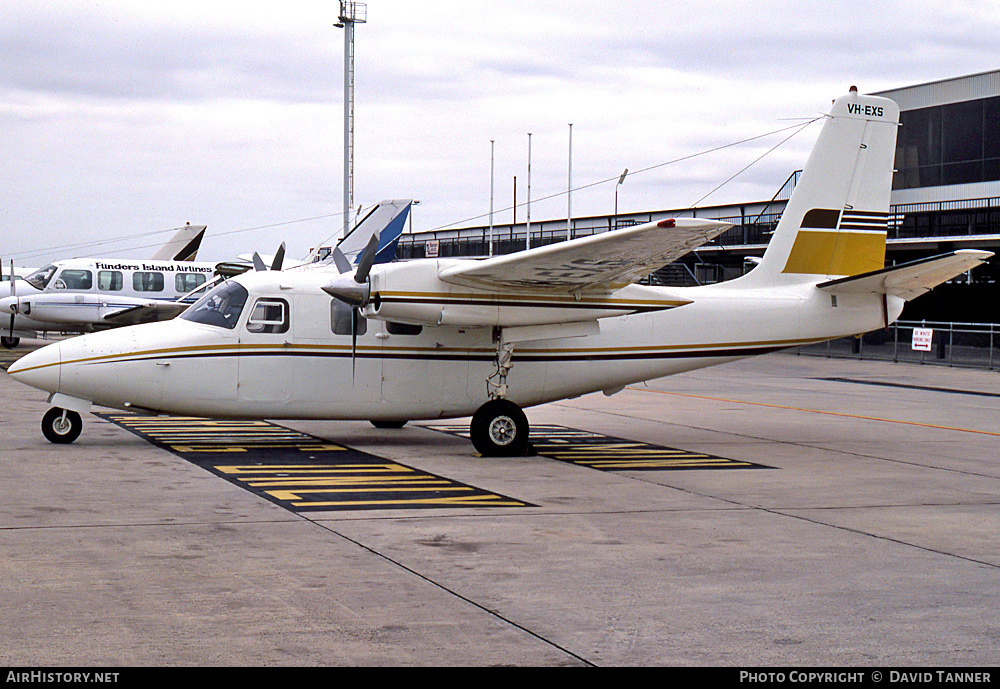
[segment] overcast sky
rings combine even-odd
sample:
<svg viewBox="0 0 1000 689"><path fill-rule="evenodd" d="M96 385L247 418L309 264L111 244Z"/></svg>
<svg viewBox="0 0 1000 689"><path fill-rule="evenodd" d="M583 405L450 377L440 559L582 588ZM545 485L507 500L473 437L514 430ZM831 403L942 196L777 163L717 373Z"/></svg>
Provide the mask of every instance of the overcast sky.
<svg viewBox="0 0 1000 689"><path fill-rule="evenodd" d="M1000 6L996 0L797 3L770 0L703 2L585 0L533 2L372 0L356 33L355 207L388 198L419 198L413 221L414 231L487 223L490 198L490 140L495 140L495 222L510 222L515 175L519 204L527 199L528 132L532 134L531 220L565 217L570 126L573 122L573 187L573 216L612 213L616 179L626 167L631 171L618 192L623 212L688 207L794 131L786 128L815 117L852 84L867 93L999 68ZM295 258L337 234L342 224L343 30L335 27L340 3L333 0L246 1L4 0L0 24L0 148L4 165L0 199L0 259L26 266L83 254L142 258L167 238L166 230L188 222L210 226L199 258L216 261L255 250L270 254L281 240ZM812 124L700 204L769 199L793 170L801 168L819 128ZM785 128L781 133L667 166L663 163ZM98 246L78 246L94 238L111 240Z"/></svg>

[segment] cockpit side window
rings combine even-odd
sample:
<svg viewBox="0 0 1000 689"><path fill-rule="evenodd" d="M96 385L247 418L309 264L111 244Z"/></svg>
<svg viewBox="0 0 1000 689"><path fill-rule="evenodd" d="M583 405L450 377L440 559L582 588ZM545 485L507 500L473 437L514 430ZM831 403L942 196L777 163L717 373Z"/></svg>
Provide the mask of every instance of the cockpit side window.
<svg viewBox="0 0 1000 689"><path fill-rule="evenodd" d="M258 298L255 303L247 322L246 329L253 333L283 333L289 330L289 313L288 304L284 299L270 298Z"/></svg>
<svg viewBox="0 0 1000 689"><path fill-rule="evenodd" d="M57 266L50 264L39 269L30 274L25 280L29 284L39 290L44 290L57 270Z"/></svg>
<svg viewBox="0 0 1000 689"><path fill-rule="evenodd" d="M78 269L64 269L53 284L54 289L81 290L90 290L93 284L92 273L90 270Z"/></svg>
<svg viewBox="0 0 1000 689"><path fill-rule="evenodd" d="M220 285L201 298L178 317L182 319L229 329L235 328L248 297L247 290L238 283L234 282L228 282Z"/></svg>

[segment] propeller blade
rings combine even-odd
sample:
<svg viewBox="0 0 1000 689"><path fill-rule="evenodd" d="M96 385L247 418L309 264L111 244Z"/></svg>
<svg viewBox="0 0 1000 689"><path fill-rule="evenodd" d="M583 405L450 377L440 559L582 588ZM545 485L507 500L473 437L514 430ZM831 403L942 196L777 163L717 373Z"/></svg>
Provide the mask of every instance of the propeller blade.
<svg viewBox="0 0 1000 689"><path fill-rule="evenodd" d="M16 282L14 274L14 263L12 258L10 261L10 297L16 297ZM13 340L17 306L16 299L14 305L9 321L9 337Z"/></svg>
<svg viewBox="0 0 1000 689"><path fill-rule="evenodd" d="M274 257L270 268L271 270L280 271L283 262L285 251L285 245L283 241L277 251Z"/></svg>
<svg viewBox="0 0 1000 689"><path fill-rule="evenodd" d="M352 384L355 380L357 335L358 317L358 309L355 307L352 308Z"/></svg>
<svg viewBox="0 0 1000 689"><path fill-rule="evenodd" d="M352 266L349 260L343 252L338 247L334 248L332 255L334 262L340 274L346 273L352 271Z"/></svg>
<svg viewBox="0 0 1000 689"><path fill-rule="evenodd" d="M378 236L373 235L364 249L358 262L358 267L354 278L357 283L364 283L367 279L375 258L377 252L379 240Z"/></svg>
<svg viewBox="0 0 1000 689"><path fill-rule="evenodd" d="M266 271L267 269L266 265L258 253L254 252L252 259L253 259L253 264L256 271Z"/></svg>

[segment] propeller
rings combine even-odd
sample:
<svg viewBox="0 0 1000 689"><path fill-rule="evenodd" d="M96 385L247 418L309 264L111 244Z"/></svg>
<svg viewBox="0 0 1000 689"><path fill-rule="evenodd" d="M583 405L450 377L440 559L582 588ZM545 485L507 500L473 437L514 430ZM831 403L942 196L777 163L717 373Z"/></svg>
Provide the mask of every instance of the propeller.
<svg viewBox="0 0 1000 689"><path fill-rule="evenodd" d="M328 294L351 307L352 311L351 327L352 331L352 379L354 375L355 367L359 310L368 304L371 296L369 275L378 249L379 239L378 235L373 235L359 257L354 275L350 275L351 263L339 248L334 249L333 258L340 274L321 289Z"/></svg>
<svg viewBox="0 0 1000 689"><path fill-rule="evenodd" d="M283 263L285 251L285 245L283 241L274 256L270 268L265 264L259 253L254 252L252 259L255 271L268 271L266 270L280 271Z"/></svg>
<svg viewBox="0 0 1000 689"><path fill-rule="evenodd" d="M9 340L13 342L16 313L18 308L16 300L16 284L13 258L10 261L10 296L14 298L9 323ZM0 261L0 279L2 279L2 261Z"/></svg>

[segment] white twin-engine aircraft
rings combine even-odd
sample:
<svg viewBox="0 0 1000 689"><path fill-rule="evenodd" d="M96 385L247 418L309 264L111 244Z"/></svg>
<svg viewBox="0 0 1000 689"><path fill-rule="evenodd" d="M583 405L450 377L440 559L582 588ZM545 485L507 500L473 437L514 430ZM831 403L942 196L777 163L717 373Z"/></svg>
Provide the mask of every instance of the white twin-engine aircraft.
<svg viewBox="0 0 1000 689"><path fill-rule="evenodd" d="M180 228L150 259L134 260L81 258L56 261L34 271L21 280L0 287L0 311L10 316L0 318L4 321L0 344L7 348L17 347L21 337L33 337L49 331L75 333L116 326L115 316L140 305L155 311L156 306L180 299L213 277L215 263L194 263L207 226L189 224ZM165 312L168 318L175 316L179 310Z"/></svg>
<svg viewBox="0 0 1000 689"><path fill-rule="evenodd" d="M529 427L521 408L598 391L611 394L632 383L786 348L873 330L895 321L906 301L984 261L991 252L965 250L900 266L883 267L898 113L896 103L852 91L836 101L763 258L751 272L727 283L689 288L646 287L632 283L724 231L729 224L699 219L666 220L484 260L427 259L373 266L371 245L355 267L336 256L340 275L314 265L283 271L263 270L247 273L220 285L175 320L86 335L44 347L20 359L8 371L17 380L51 393L42 431L53 442L72 442L81 431L80 415L95 405L142 412L224 418L367 419L378 425L472 415L470 438L482 455L512 455L526 451Z"/></svg>

